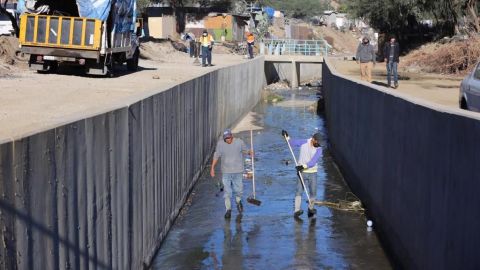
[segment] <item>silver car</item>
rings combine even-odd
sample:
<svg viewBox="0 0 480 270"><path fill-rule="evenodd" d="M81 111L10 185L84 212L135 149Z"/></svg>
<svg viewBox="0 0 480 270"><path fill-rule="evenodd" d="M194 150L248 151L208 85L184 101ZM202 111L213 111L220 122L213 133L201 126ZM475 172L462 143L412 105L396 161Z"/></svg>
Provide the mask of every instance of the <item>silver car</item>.
<svg viewBox="0 0 480 270"><path fill-rule="evenodd" d="M473 111L480 112L480 63L478 63L472 72L464 78L462 82L461 81L459 102L460 108Z"/></svg>

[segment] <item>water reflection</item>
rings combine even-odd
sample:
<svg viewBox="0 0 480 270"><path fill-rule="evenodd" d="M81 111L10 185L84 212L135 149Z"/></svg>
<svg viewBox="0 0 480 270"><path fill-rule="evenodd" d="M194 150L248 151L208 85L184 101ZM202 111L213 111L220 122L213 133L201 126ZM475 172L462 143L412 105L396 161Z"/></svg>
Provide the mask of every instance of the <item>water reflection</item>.
<svg viewBox="0 0 480 270"><path fill-rule="evenodd" d="M303 220L294 220L293 215L293 200L295 195L296 175L288 148L280 134L282 129L287 129L292 138L306 138L319 131L327 139L327 133L323 117L316 114L316 110L309 105L299 107L294 104L312 104L316 102L316 93L312 91L286 92L280 93L290 101L289 106L260 104L254 109L259 118L256 124L264 127L255 133L257 199L263 201L260 207L244 203L245 210L242 217L233 212L232 220L224 220L223 215L223 201L222 196L215 197L215 181L208 176L208 167L195 187L196 195L190 208L180 222L176 222L160 250L154 262L153 269L273 269L333 269L391 269L390 264L383 251L374 232L367 232L364 217L357 214L341 212L323 207L317 207L317 221L309 220L304 213ZM343 199L349 190L334 163L327 147L323 147L324 154L318 170L318 199L332 201ZM246 197L251 191L251 182L245 179L244 184ZM236 135L249 143L249 132L244 132ZM301 206L306 210L306 202Z"/></svg>
<svg viewBox="0 0 480 270"><path fill-rule="evenodd" d="M241 222L242 216L243 215L239 214L233 223L229 220L225 220L224 229L223 253L222 260L222 265L223 269L242 269L243 263L243 234ZM232 226L234 226L233 234L232 231Z"/></svg>

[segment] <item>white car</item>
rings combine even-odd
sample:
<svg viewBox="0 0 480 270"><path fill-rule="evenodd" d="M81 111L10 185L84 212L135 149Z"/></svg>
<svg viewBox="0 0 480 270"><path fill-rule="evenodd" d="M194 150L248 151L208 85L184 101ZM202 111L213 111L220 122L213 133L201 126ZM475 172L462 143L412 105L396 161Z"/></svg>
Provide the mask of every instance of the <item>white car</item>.
<svg viewBox="0 0 480 270"><path fill-rule="evenodd" d="M480 112L480 61L471 73L465 77L461 83L460 87L460 91L459 102L460 108L473 111Z"/></svg>
<svg viewBox="0 0 480 270"><path fill-rule="evenodd" d="M0 35L11 35L14 33L14 29L11 22L10 18L6 15L2 13L0 13ZM7 9L9 8L5 9L14 16L15 16L15 11L12 9Z"/></svg>

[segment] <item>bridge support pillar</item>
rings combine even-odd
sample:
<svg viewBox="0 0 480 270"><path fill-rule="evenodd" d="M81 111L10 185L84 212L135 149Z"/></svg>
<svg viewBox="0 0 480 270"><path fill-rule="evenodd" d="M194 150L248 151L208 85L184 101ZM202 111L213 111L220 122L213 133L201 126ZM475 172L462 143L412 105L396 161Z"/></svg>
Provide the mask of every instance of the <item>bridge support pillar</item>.
<svg viewBox="0 0 480 270"><path fill-rule="evenodd" d="M292 70L291 87L294 88L298 88L299 86L299 65L296 61L292 60Z"/></svg>

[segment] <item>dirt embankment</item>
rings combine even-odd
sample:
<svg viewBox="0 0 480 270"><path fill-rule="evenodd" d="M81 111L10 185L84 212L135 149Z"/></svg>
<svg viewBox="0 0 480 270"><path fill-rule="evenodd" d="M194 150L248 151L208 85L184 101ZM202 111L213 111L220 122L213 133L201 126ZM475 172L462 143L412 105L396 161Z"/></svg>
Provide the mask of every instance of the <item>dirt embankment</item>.
<svg viewBox="0 0 480 270"><path fill-rule="evenodd" d="M330 27L322 26L314 26L313 30L315 37L320 38L324 38L334 49L333 54L338 54L355 55L357 47L359 43L358 38L354 32L348 31L342 31L334 29Z"/></svg>
<svg viewBox="0 0 480 270"><path fill-rule="evenodd" d="M157 41L147 41L141 42L140 47L140 58L160 62L168 62L175 59L188 57L188 54L175 49L171 42L172 41L167 40L163 41L155 40Z"/></svg>
<svg viewBox="0 0 480 270"><path fill-rule="evenodd" d="M5 76L11 75L27 68L27 58L18 53L19 44L17 38L8 36L0 36L0 77Z"/></svg>
<svg viewBox="0 0 480 270"><path fill-rule="evenodd" d="M407 70L413 72L421 71L422 72L442 74L450 74L462 76L470 72L474 67L480 57L480 37L473 37L464 40L452 39L446 39L436 42L424 45L405 56L401 65Z"/></svg>

